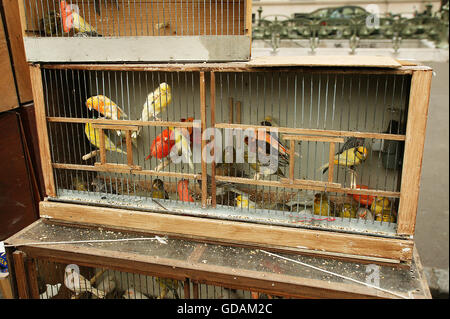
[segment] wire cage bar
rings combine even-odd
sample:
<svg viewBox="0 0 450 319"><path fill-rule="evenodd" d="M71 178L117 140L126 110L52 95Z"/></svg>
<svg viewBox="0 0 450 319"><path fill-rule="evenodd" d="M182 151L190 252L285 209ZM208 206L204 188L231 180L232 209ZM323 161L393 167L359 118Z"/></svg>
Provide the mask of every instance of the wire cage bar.
<svg viewBox="0 0 450 319"><path fill-rule="evenodd" d="M119 0L113 1L87 0L19 0L27 59L34 62L103 61L244 61L249 59L251 31L251 1L243 0L139 0L127 1Z"/></svg>
<svg viewBox="0 0 450 319"><path fill-rule="evenodd" d="M69 264L42 257L24 257L22 251L16 251L15 266L23 265L27 278L22 278L20 273L17 273L17 281L27 289L19 288L19 298L26 299L264 299L283 298L282 296L278 296L253 289L240 289L229 286L225 283L221 285L204 280L199 281L187 277L183 278L178 275L170 274L152 274L148 272L124 271L112 266L94 266L83 263L79 265L77 260Z"/></svg>
<svg viewBox="0 0 450 319"><path fill-rule="evenodd" d="M341 238L346 244L331 247L334 252L364 254L378 257L407 260L412 256L410 237L414 232L418 185L411 173L419 176L422 150L423 136L429 92L429 69L403 67L396 69L270 67L253 67L231 64L194 65L45 65L33 68L34 77L42 80L42 98L38 119L41 131L46 169L48 201L41 204L41 216L121 225L126 222L119 217L127 211L140 222L130 224L151 230L164 231L228 241L240 240L261 245L270 244L299 249L325 249L330 243L310 237L317 231L327 231L326 236ZM274 233L264 238L243 231L253 227ZM70 204L70 217L56 211L58 203ZM85 214L82 207L93 209L94 215ZM220 234L215 231L215 227L229 227ZM365 243L354 248L356 238ZM303 236L291 241L296 231ZM156 104L168 104L156 111ZM286 232L286 241L277 238ZM377 239L387 246L376 246ZM116 218L103 219L117 213Z"/></svg>

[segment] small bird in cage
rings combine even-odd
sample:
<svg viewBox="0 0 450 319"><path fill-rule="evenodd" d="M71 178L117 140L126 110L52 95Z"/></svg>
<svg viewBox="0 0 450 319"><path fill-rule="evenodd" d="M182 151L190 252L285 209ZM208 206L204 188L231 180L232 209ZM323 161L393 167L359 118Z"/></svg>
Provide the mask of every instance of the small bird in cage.
<svg viewBox="0 0 450 319"><path fill-rule="evenodd" d="M161 278L155 277L156 281L159 285L162 290L159 295L157 299L164 299L169 291L173 293L174 298L179 299L178 291L179 284L178 280L165 278Z"/></svg>
<svg viewBox="0 0 450 319"><path fill-rule="evenodd" d="M102 95L97 95L91 97L87 99L85 103L86 107L90 110L94 109L106 118L116 120L123 118L128 118L128 116L116 103L106 96Z"/></svg>
<svg viewBox="0 0 450 319"><path fill-rule="evenodd" d="M85 128L85 134L87 137L90 143L98 148L100 148L100 129L94 128L91 123L86 123ZM118 147L110 140L106 134L104 135L105 141L105 149L109 151L112 151L120 153L126 155L127 153ZM97 151L95 151L90 153L83 156L81 159L86 160L97 154Z"/></svg>
<svg viewBox="0 0 450 319"><path fill-rule="evenodd" d="M242 208L256 209L256 203L250 200L248 196L243 194L239 195L238 195L235 200L236 202L236 206Z"/></svg>
<svg viewBox="0 0 450 319"><path fill-rule="evenodd" d="M288 159L289 155L286 147L273 136L268 132L263 131L265 130L257 130L255 136L251 137L246 136L244 139L244 143L248 146L251 152L257 152L264 156L271 154L278 154L278 162L288 163ZM296 153L297 156L300 155Z"/></svg>
<svg viewBox="0 0 450 319"><path fill-rule="evenodd" d="M68 267L65 272L64 277L64 283L67 288L75 293L77 297L81 293L88 292L96 296L101 299L105 298L105 292L92 286L91 282L79 273Z"/></svg>
<svg viewBox="0 0 450 319"><path fill-rule="evenodd" d="M286 177L281 169L287 165L283 162L278 162L278 159L270 155L267 163L263 164L256 157L255 161L249 161L248 152L244 152L244 159L246 163L249 163L250 167L255 171L254 180L260 180L261 176L265 176L274 175L281 177Z"/></svg>
<svg viewBox="0 0 450 319"><path fill-rule="evenodd" d="M392 213L391 203L388 198L384 197L377 197L373 202L371 205L370 209L374 216L375 216L375 220L380 221L389 222L393 222L395 221L395 217Z"/></svg>
<svg viewBox="0 0 450 319"><path fill-rule="evenodd" d="M124 293L122 297L125 299L151 299L146 296L146 295L139 291L133 288L128 288Z"/></svg>
<svg viewBox="0 0 450 319"><path fill-rule="evenodd" d="M155 179L152 184L152 198L161 199L169 199L169 196L167 192L164 188L164 184L162 180L158 179Z"/></svg>
<svg viewBox="0 0 450 319"><path fill-rule="evenodd" d="M56 11L52 11L47 14L46 13L42 19L41 19L39 24L40 28L39 28L41 36L57 36L60 31L62 33L63 28L61 22L61 18L60 14Z"/></svg>
<svg viewBox="0 0 450 319"><path fill-rule="evenodd" d="M344 203L343 205L342 203L339 213L339 217L346 218L354 218L357 216L355 207L349 203Z"/></svg>
<svg viewBox="0 0 450 319"><path fill-rule="evenodd" d="M143 106L141 117L138 121L148 121L152 118L158 121L162 121L160 120L159 115L166 110L167 106L171 103L172 99L171 88L167 83L163 82L152 92L148 95L145 102ZM137 131L132 133L132 138L135 139L140 135L141 129Z"/></svg>
<svg viewBox="0 0 450 319"><path fill-rule="evenodd" d="M194 200L192 196L190 194L189 185L189 181L185 179L181 179L177 184L177 191L179 198L180 201L187 202L194 202Z"/></svg>
<svg viewBox="0 0 450 319"><path fill-rule="evenodd" d="M90 25L76 12L78 10L73 9L72 6L67 4L66 1L60 1L60 6L63 28L64 32L68 33L72 30L74 30L76 34L80 33L89 36L97 36L95 37L101 36L96 30L95 28Z"/></svg>
<svg viewBox="0 0 450 319"><path fill-rule="evenodd" d="M155 157L161 160L169 155L171 150L175 143L175 139L171 139L171 133L170 129L165 129L154 139L151 145L150 150L150 154L144 159L146 160L151 159L149 158Z"/></svg>
<svg viewBox="0 0 450 319"><path fill-rule="evenodd" d="M347 139L346 139L345 143L342 146L336 154L336 155L339 154L343 153L344 151L352 148L356 148L362 146L364 146L365 143L365 139L363 138L351 137Z"/></svg>
<svg viewBox="0 0 450 319"><path fill-rule="evenodd" d="M366 160L368 155L368 151L366 147L360 146L345 150L341 153L336 154L334 157L334 164L346 167L352 170ZM324 173L328 170L329 163L326 163L319 168L319 171L323 171L321 172Z"/></svg>
<svg viewBox="0 0 450 319"><path fill-rule="evenodd" d="M334 216L335 206L333 202L329 200L327 195L324 193L318 193L316 194L315 194L313 210L315 215L326 216Z"/></svg>
<svg viewBox="0 0 450 319"><path fill-rule="evenodd" d="M173 139L175 143L172 148L170 153L171 157L177 154L181 159L183 164L187 162L191 170L194 170L194 166L192 158L192 151L190 146L190 142L188 138L188 130L181 128L176 128L170 127L171 135L171 139Z"/></svg>

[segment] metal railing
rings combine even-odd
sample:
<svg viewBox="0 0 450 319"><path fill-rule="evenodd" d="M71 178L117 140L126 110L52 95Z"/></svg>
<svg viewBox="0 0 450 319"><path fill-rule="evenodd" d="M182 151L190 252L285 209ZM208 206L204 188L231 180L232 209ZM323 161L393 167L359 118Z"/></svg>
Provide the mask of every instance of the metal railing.
<svg viewBox="0 0 450 319"><path fill-rule="evenodd" d="M261 17L262 9L258 9L258 16L253 26L252 39L269 42L274 51L280 46L280 40L309 40L310 51L315 52L321 40L348 40L351 53L354 54L362 39L367 40L391 40L395 53L399 50L404 39L429 40L434 42L436 48L448 48L448 4L433 15L429 13L421 14L413 18L406 18L399 16L379 17L374 21L373 16L354 18L327 18L319 19L307 16L303 18L292 18L282 15L277 15Z"/></svg>

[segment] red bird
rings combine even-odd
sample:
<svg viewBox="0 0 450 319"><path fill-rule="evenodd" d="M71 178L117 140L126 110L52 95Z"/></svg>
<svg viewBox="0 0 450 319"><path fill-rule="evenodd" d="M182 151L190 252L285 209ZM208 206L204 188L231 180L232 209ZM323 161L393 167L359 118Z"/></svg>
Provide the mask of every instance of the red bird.
<svg viewBox="0 0 450 319"><path fill-rule="evenodd" d="M171 133L171 129L165 129L162 133L157 136L153 141L150 150L150 154L146 157L146 161L147 160L152 157L156 157L156 158L160 159L164 158L168 156L171 150L176 141L172 138L170 138Z"/></svg>
<svg viewBox="0 0 450 319"><path fill-rule="evenodd" d="M183 201L184 202L194 202L194 200L189 194L189 188L188 190L189 181L185 179L183 179L179 181L177 185L177 190L179 198L179 200Z"/></svg>

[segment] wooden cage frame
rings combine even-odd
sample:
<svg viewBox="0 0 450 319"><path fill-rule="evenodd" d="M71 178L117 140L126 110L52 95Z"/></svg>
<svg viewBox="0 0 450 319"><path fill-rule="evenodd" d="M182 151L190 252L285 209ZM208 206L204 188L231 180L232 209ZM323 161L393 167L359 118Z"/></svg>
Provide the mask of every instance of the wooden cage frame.
<svg viewBox="0 0 450 319"><path fill-rule="evenodd" d="M405 141L404 157L400 192L391 192L345 188L332 182L329 176L328 182L322 182L294 180L291 173L289 178L278 181L255 180L246 178L219 176L212 176L212 190L215 195L215 181L226 181L245 184L304 189L379 196L386 196L400 198L397 222L397 235L391 238L367 235L259 224L185 216L146 212L44 201L40 203L40 217L68 222L83 223L143 230L155 233L180 234L189 238L193 238L221 243L238 243L256 246L261 246L293 252L311 252L324 255L345 255L361 259L410 262L413 255L413 241L419 193L422 160L430 92L432 71L429 67L414 65L386 68L367 68L367 61L360 59L360 65L355 65L355 56L346 62L354 67L342 68L343 64L312 69L303 67L305 72L341 72L345 73L402 74L412 75L411 82L406 134L402 135L379 133L369 133L279 127L279 132L292 141L299 138L303 138L330 142L330 149L345 136L350 136ZM58 69L149 71L191 71L200 72L201 118L202 133L206 124L205 99L205 73L209 72L211 81L210 90L211 126L218 128L238 127L256 129L261 126L224 123L215 123L215 73L220 72L251 72L261 70L246 63L225 63L225 64L103 65L44 65L43 68ZM65 165L52 163L46 122L88 122L103 124L103 120L46 118L40 65L32 65L31 72L41 155L47 195L53 198L56 194L52 168L86 169L86 165ZM202 156L202 175L169 172L141 171L125 166L124 171L132 173L177 177L202 180L202 207L206 207L207 184L206 179L207 165ZM189 127L193 123L177 122L144 122L145 125ZM111 124L124 125L144 125L139 121L106 121ZM103 166L88 168L88 170L109 169L120 172L120 169ZM291 146L291 159L294 151ZM332 162L329 170L333 170ZM290 170L292 172L292 159ZM371 58L376 63L377 59Z"/></svg>
<svg viewBox="0 0 450 319"><path fill-rule="evenodd" d="M252 0L243 0L244 10L239 14L243 21L240 30L244 34L228 35L188 35L140 36L77 37L35 37L27 36L26 24L27 20L23 0L13 0L18 2L21 26L27 61L32 62L133 62L143 61L162 62L176 61L195 62L209 61L213 62L246 61L250 60L251 52L252 18ZM193 18L200 17L199 12L189 13ZM205 7L212 4L205 2ZM191 0L199 2L203 0Z"/></svg>

